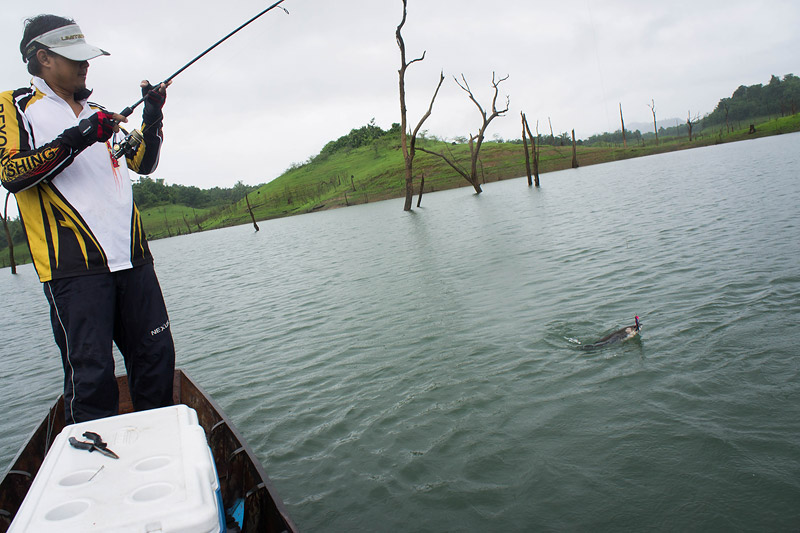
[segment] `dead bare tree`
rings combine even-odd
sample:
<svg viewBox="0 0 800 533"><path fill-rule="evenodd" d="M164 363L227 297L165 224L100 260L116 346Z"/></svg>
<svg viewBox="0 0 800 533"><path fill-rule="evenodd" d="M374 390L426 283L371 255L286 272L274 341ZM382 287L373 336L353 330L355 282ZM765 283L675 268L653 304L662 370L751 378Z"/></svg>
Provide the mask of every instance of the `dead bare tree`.
<svg viewBox="0 0 800 533"><path fill-rule="evenodd" d="M621 126L622 136L624 148L627 148L626 134L625 130L623 114L621 104L620 102L619 106L620 114Z"/></svg>
<svg viewBox="0 0 800 533"><path fill-rule="evenodd" d="M8 191L5 200L5 204L4 211L2 216L2 220L9 248L9 256L11 271L12 275L17 274L16 267L14 252L14 248L12 238L8 224L8 203L9 197L11 193Z"/></svg>
<svg viewBox="0 0 800 533"><path fill-rule="evenodd" d="M654 123L654 128L656 144L658 146L659 143L658 138L658 132L656 118L656 111L654 101L655 100L651 99L651 104L648 104L648 108L649 106L653 115Z"/></svg>
<svg viewBox="0 0 800 533"><path fill-rule="evenodd" d="M693 130L693 126L697 124L699 120L699 114L694 117L692 120L691 113L689 110L687 117L687 121L688 133L689 141L691 142L693 138L692 135Z"/></svg>
<svg viewBox="0 0 800 533"><path fill-rule="evenodd" d="M492 83L494 94L492 102L491 115L487 113L477 100L472 92L464 75L461 75L461 81L454 77L459 87L467 93L470 99L477 107L482 117L483 122L476 135L470 135L469 141L470 153L470 168L469 172L460 167L452 156L450 157L442 153L433 152L422 148L417 148L421 151L440 157L450 166L470 183L479 195L482 191L478 174L478 163L480 151L489 125L497 116L502 116L509 110L510 98L506 96L506 105L504 109L497 110L497 102L499 91L499 86L503 81L507 80L509 76L498 79L493 71Z"/></svg>
<svg viewBox="0 0 800 533"><path fill-rule="evenodd" d="M406 61L406 48L401 32L407 18L407 0L403 0L403 12L402 19L396 30L396 38L401 57L401 67L398 72L399 78L399 92L401 116L401 145L405 166L405 196L404 211L410 211L412 207L413 193L413 162L416 152L416 138L423 124L431 114L434 103L444 79L443 71L441 72L439 81L427 111L420 120L413 131L408 130L405 82L405 74L407 69L411 64L424 60L425 52L420 57L410 61Z"/></svg>

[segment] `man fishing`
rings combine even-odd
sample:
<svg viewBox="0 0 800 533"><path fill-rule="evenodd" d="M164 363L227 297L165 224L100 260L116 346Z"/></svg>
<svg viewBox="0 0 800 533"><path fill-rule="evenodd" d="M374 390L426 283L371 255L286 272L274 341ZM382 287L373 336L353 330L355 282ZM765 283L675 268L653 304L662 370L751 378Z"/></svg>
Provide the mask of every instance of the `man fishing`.
<svg viewBox="0 0 800 533"><path fill-rule="evenodd" d="M124 357L134 409L142 410L171 405L175 355L169 320L138 210L134 202L128 168L140 174L151 174L157 167L162 140L162 109L166 96L166 83L154 88L144 81L141 85L144 103L141 146L115 158L111 143L126 118L87 101L92 92L85 85L90 60L108 53L85 42L83 32L73 20L53 15L40 15L26 20L20 51L32 78L30 87L0 93L0 179L4 187L15 194L34 264L48 301L55 340L61 352L64 372L64 408L68 425L118 414L118 395L111 344L115 343Z"/></svg>

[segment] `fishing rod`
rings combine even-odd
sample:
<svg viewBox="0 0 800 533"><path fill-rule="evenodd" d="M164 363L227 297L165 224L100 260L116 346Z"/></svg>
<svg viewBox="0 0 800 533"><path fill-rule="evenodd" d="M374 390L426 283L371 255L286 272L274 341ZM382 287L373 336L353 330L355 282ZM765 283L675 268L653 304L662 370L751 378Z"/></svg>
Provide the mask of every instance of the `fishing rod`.
<svg viewBox="0 0 800 533"><path fill-rule="evenodd" d="M156 91L160 86L165 86L181 73L215 48L254 21L278 6L286 0L279 0L245 22L212 45L163 81L153 87L150 91ZM113 157L118 158L124 155L128 155L132 157L136 152L143 139L143 132L152 125L146 125L141 132L135 129L128 133L121 143L115 143L113 150ZM149 90L145 95L132 105L122 110L119 114L127 117L131 115L136 107L137 107L149 96ZM288 10L281 6L281 9L288 14Z"/></svg>

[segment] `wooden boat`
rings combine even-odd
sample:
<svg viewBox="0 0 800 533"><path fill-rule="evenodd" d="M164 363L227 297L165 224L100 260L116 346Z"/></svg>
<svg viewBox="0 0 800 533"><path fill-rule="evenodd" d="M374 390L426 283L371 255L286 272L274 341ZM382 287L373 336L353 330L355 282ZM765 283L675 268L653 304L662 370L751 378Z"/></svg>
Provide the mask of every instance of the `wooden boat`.
<svg viewBox="0 0 800 533"><path fill-rule="evenodd" d="M241 521L241 532L246 533L279 532L293 532L297 530L259 461L234 426L215 402L193 381L181 369L176 369L174 377L173 400L175 404L184 404L194 409L204 430L216 464L225 510L243 501L244 511ZM0 484L0 533L5 533L24 499L54 439L64 427L64 410L62 398L59 398L26 444L20 451ZM120 414L132 412L133 408L125 376L119 376L118 381L120 393Z"/></svg>

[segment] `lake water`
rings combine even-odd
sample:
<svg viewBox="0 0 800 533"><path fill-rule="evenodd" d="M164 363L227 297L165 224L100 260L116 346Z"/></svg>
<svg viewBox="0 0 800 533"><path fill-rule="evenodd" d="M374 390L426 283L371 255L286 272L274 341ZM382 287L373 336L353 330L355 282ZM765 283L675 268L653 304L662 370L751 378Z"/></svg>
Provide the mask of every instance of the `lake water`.
<svg viewBox="0 0 800 533"><path fill-rule="evenodd" d="M407 214L396 200L260 223L258 234L249 225L151 242L172 322L180 366L216 398L254 448L300 529L307 531L798 530L800 521L800 133L545 174L539 190L528 188L525 178L489 184L478 197L468 188L425 195L422 207ZM6 466L60 391L61 370L40 285L29 264L15 277L0 269L0 404L6 415L0 423L0 468ZM589 352L577 348L631 322L637 313L645 324L640 338Z"/></svg>

